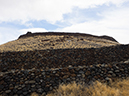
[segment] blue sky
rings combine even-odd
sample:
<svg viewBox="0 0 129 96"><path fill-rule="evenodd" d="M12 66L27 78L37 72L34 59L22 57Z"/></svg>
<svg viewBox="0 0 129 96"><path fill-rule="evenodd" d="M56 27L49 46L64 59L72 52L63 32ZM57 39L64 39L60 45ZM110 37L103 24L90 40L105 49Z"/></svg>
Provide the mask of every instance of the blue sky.
<svg viewBox="0 0 129 96"><path fill-rule="evenodd" d="M108 35L113 37L119 42L123 44L128 44L129 42L129 37L128 39L129 33L129 0L0 0L0 44L3 44L13 40L15 40L20 36L18 35L24 34L28 31L35 32L47 32L51 31L60 32L75 32L86 33L96 35Z"/></svg>

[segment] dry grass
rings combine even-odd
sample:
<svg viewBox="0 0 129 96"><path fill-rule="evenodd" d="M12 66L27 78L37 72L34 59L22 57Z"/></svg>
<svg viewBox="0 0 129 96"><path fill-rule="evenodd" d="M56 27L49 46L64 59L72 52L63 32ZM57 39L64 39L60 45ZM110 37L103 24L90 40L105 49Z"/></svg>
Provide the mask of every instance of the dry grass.
<svg viewBox="0 0 129 96"><path fill-rule="evenodd" d="M80 37L72 36L66 36L66 37L62 35L63 36L48 35L46 36L38 36L23 38L9 42L2 45L0 45L0 52L7 51L22 51L33 50L31 51L35 50L39 50L50 49L50 48L54 49L58 49L73 48L92 48L90 47L96 48L106 46L110 46L119 44L119 43L104 39L100 39L93 37L95 38L91 37L86 37L78 36Z"/></svg>
<svg viewBox="0 0 129 96"><path fill-rule="evenodd" d="M109 85L105 84L107 83L102 83L97 81L92 84L94 85L87 86L84 84L80 84L74 83L76 82L67 85L63 84L65 85L60 85L58 89L53 93L48 94L47 96L129 96L129 79L126 79L121 81L119 80L116 82L112 83Z"/></svg>

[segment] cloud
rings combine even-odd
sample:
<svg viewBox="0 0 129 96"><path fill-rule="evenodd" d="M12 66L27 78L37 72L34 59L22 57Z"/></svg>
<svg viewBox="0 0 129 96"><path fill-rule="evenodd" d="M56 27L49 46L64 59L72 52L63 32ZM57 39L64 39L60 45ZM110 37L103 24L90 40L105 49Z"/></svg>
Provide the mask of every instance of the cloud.
<svg viewBox="0 0 129 96"><path fill-rule="evenodd" d="M31 31L32 33L35 32L48 32L46 29L42 28L33 28L23 29L9 28L4 27L0 27L0 45L13 40L16 40L20 35L25 34L28 32L26 31Z"/></svg>
<svg viewBox="0 0 129 96"><path fill-rule="evenodd" d="M92 20L86 21L82 23L77 23L76 25L76 23L70 26L63 28L58 28L56 31L74 32L91 33L89 34L100 35L108 35L113 37L119 41L121 43L125 43L123 44L129 43L129 39L128 38L129 34L128 29L129 31L129 17L128 19L129 15L129 8L121 7L121 8L110 10L106 10L106 12L104 11L98 14L103 17L101 18L103 19L97 20Z"/></svg>
<svg viewBox="0 0 129 96"><path fill-rule="evenodd" d="M79 32L83 32L98 35L108 35L112 36L117 39L120 43L128 43L129 39L127 39L129 34L128 30L129 30L128 25L129 27L129 18L128 20L129 14L129 8L128 6L129 0L31 0L31 3L30 0L0 0L0 8L1 12L0 17L0 23L1 27L0 28L0 44L1 44L8 41L13 40L19 36L19 35L24 34L28 31L37 32L45 32L51 30L53 26L53 29L57 28L58 29L52 31L64 31ZM45 23L41 22L45 20Z"/></svg>
<svg viewBox="0 0 129 96"><path fill-rule="evenodd" d="M3 44L12 40L18 39L17 38L19 34L16 32L19 30L16 29L3 27L0 27L0 44Z"/></svg>
<svg viewBox="0 0 129 96"><path fill-rule="evenodd" d="M99 6L97 5L102 5L104 4L109 5L110 3L115 5L118 6L119 6L126 1L129 1L127 0L30 0L32 1L28 0L1 0L0 3L1 14L0 17L0 22L5 22L19 21L23 24L26 24L27 21L34 20L45 20L53 24L57 21L59 21L63 20L63 14L71 13L72 12L72 8L77 7L82 9L89 8L93 8Z"/></svg>

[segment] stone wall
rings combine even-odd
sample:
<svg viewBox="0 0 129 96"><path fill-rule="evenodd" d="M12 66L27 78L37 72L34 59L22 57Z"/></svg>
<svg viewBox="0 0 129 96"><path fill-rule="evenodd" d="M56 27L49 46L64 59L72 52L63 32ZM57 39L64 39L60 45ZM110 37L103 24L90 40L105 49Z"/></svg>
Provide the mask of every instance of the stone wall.
<svg viewBox="0 0 129 96"><path fill-rule="evenodd" d="M54 89L58 87L59 84L64 83L69 83L73 81L79 82L82 81L88 83L92 81L98 80L102 82L114 80L117 78L127 78L129 75L129 61L124 62L111 64L101 64L86 66L72 67L55 69L53 70L45 70L47 71L42 70L42 71L37 69L23 70L12 70L8 72L1 74L0 79L0 95L7 96L31 96L29 95L33 92L35 92L39 94L46 94Z"/></svg>
<svg viewBox="0 0 129 96"><path fill-rule="evenodd" d="M8 70L17 69L22 69L20 68L27 69L35 68L37 69L41 69L46 70L44 69L58 68L62 68L67 67L70 65L74 67L86 65L100 64L114 62L124 61L128 59L129 59L129 45L119 45L117 46L106 47L100 48L89 48L81 49L65 49L47 50L38 50L32 51L14 52L6 52L0 53L0 73L1 71L3 72Z"/></svg>
<svg viewBox="0 0 129 96"><path fill-rule="evenodd" d="M118 45L120 46L105 47L101 48L81 49L70 49L48 50L41 50L17 52L6 52L0 53L0 95L7 96L31 96L29 95L33 92L37 92L39 94L47 94L50 90L51 92L54 88L58 87L59 84L64 83L69 83L73 81L79 82L82 81L88 83L92 81L99 80L102 82L109 81L113 81L118 78L127 78L129 75L129 45Z"/></svg>

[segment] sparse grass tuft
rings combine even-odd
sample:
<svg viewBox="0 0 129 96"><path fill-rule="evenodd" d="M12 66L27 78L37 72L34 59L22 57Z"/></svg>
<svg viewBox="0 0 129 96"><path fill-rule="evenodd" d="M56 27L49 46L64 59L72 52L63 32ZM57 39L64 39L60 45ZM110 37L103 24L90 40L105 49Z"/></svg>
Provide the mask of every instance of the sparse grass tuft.
<svg viewBox="0 0 129 96"><path fill-rule="evenodd" d="M102 83L98 81L94 82L93 85L88 86L85 84L80 84L74 83L76 82L67 85L63 84L64 85L59 85L59 88L53 93L48 94L47 96L129 96L129 79L125 79L125 80L120 81L122 80L120 80L116 82L113 82L109 85L105 84L107 83Z"/></svg>
<svg viewBox="0 0 129 96"><path fill-rule="evenodd" d="M35 92L30 95L32 96L40 96Z"/></svg>

